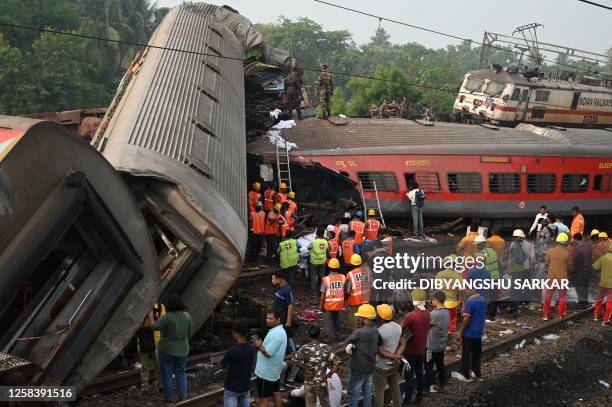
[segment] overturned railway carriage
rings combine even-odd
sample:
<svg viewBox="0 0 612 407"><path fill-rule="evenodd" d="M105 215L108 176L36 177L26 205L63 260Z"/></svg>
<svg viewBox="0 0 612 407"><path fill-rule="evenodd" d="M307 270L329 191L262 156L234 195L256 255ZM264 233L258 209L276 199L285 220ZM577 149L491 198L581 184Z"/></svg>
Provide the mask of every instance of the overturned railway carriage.
<svg viewBox="0 0 612 407"><path fill-rule="evenodd" d="M194 334L224 296L240 272L247 238L246 211L246 135L245 128L243 59L246 51L261 41L261 35L253 30L250 22L232 9L199 3L185 5L172 9L152 36L150 45L192 51L188 53L150 47L137 59L122 81L118 92L92 142L110 163L125 176L136 195L150 229L157 252L162 283L161 300L172 294L178 294L190 308Z"/></svg>
<svg viewBox="0 0 612 407"><path fill-rule="evenodd" d="M130 339L159 293L160 283L156 256L149 232L132 193L122 178L102 156L84 141L70 134L59 125L43 121L16 117L0 116L0 351L3 359L20 358L25 363L14 369L4 363L0 372L0 382L4 384L76 385L79 390L112 361Z"/></svg>
<svg viewBox="0 0 612 407"><path fill-rule="evenodd" d="M506 126L513 126L522 122L540 125L551 125L579 127L612 127L612 78L584 77L577 77L575 81L570 81L567 74L559 74L559 78L530 78L508 68L494 67L468 72L454 103L453 113L459 121L493 122Z"/></svg>
<svg viewBox="0 0 612 407"><path fill-rule="evenodd" d="M283 131L282 137L298 146L290 151L291 162L315 162L340 173L362 185L367 206L375 209L377 192L384 217L400 217L409 215L410 205L406 197L410 183L417 181L427 196L424 212L426 216L442 217L457 216L496 218L531 216L542 204L546 204L552 213L567 214L573 206L578 206L590 215L612 214L612 132L607 130L571 129L564 131L523 124L516 129L451 123L436 123L432 126L402 119L390 120L377 120L350 118L338 125L319 119L305 119L294 128ZM274 148L267 140L260 140L249 144L249 153L262 155L269 163L274 163Z"/></svg>

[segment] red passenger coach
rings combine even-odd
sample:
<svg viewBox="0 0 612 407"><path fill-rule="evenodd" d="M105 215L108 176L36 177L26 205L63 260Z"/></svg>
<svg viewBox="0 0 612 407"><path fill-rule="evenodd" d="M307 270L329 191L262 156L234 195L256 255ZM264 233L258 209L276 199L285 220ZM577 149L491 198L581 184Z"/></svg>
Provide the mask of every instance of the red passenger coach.
<svg viewBox="0 0 612 407"><path fill-rule="evenodd" d="M290 153L292 162L315 162L341 173L362 185L368 207L374 207L377 190L384 217L405 217L410 208L406 195L410 183L415 180L426 193L425 215L438 217L459 216L487 218L530 217L544 203L552 213L568 214L573 206L578 206L588 215L612 214L612 130L544 128L522 123L516 129L451 123L436 123L432 125L401 119L379 120L352 118L335 123L313 118L298 122L297 126L282 133L283 138L297 145ZM249 146L250 152L260 154L274 162L273 146L264 139Z"/></svg>

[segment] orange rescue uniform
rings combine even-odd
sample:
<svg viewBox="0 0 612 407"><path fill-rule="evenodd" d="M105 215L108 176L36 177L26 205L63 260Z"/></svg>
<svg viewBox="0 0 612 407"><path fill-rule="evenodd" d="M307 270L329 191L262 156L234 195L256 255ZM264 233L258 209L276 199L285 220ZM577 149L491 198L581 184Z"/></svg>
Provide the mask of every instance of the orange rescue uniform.
<svg viewBox="0 0 612 407"><path fill-rule="evenodd" d="M350 291L348 295L348 301L347 301L350 306L358 306L369 302L369 288L366 275L362 270L360 266L350 271L347 275L348 280L350 284Z"/></svg>
<svg viewBox="0 0 612 407"><path fill-rule="evenodd" d="M254 234L261 235L266 232L266 213L263 211L254 211L250 213L251 223L251 229Z"/></svg>
<svg viewBox="0 0 612 407"><path fill-rule="evenodd" d="M352 220L349 225L349 229L355 231L355 235L354 239L358 244L362 244L363 242L364 233L365 225L362 221L358 220Z"/></svg>
<svg viewBox="0 0 612 407"><path fill-rule="evenodd" d="M575 215L572 221L570 229L570 236L571 240L573 240L576 233L584 234L584 225L585 221L583 215L579 213Z"/></svg>
<svg viewBox="0 0 612 407"><path fill-rule="evenodd" d="M256 204L261 200L261 194L258 192L254 191L250 191L248 197L248 207L249 213L255 212L256 208Z"/></svg>
<svg viewBox="0 0 612 407"><path fill-rule="evenodd" d="M328 263L331 258L337 258L337 257L339 250L339 246L335 239L330 239L328 240L329 250L329 257L330 258L326 259L326 264Z"/></svg>
<svg viewBox="0 0 612 407"><path fill-rule="evenodd" d="M269 211L273 210L274 205L275 191L272 189L268 188L264 193L264 209L265 211Z"/></svg>
<svg viewBox="0 0 612 407"><path fill-rule="evenodd" d="M342 311L344 308L344 302L345 294L344 290L346 283L346 277L341 274L333 273L323 278L323 284L325 291L324 310L331 311Z"/></svg>
<svg viewBox="0 0 612 407"><path fill-rule="evenodd" d="M380 227L380 223L378 220L374 219L369 219L366 221L365 228L365 238L368 240L376 240L377 238Z"/></svg>
<svg viewBox="0 0 612 407"><path fill-rule="evenodd" d="M354 245L356 242L355 240L347 239L343 241L342 242L342 249L343 259L345 264L350 264L350 259L351 257L354 253Z"/></svg>

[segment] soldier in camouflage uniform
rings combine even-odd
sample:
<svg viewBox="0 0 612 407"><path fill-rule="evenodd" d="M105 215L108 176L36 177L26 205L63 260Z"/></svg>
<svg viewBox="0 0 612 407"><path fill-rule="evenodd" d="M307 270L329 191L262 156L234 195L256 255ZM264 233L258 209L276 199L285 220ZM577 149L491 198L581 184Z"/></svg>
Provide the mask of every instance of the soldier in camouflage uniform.
<svg viewBox="0 0 612 407"><path fill-rule="evenodd" d="M404 96L401 101L399 107L400 117L406 119L409 117L409 104L405 96Z"/></svg>
<svg viewBox="0 0 612 407"><path fill-rule="evenodd" d="M379 117L380 119L387 118L388 116L388 104L386 99L385 98L379 108Z"/></svg>
<svg viewBox="0 0 612 407"><path fill-rule="evenodd" d="M316 326L312 326L308 331L310 342L302 346L292 359L293 363L304 369L304 379L305 401L306 407L317 407L317 398L321 407L330 407L327 386L327 380L335 373L340 360L329 345L320 343L319 340L321 329ZM330 372L326 372L329 367Z"/></svg>
<svg viewBox="0 0 612 407"><path fill-rule="evenodd" d="M300 102L301 104L301 79L298 71L295 67L291 69L289 76L285 80L285 91L287 98L289 112L292 114L294 108L297 112L298 120L302 120Z"/></svg>
<svg viewBox="0 0 612 407"><path fill-rule="evenodd" d="M321 72L316 82L316 86L319 94L319 105L323 114L323 118L328 118L331 114L331 105L330 100L333 95L333 78L331 74L327 72L327 65L323 64L321 67Z"/></svg>

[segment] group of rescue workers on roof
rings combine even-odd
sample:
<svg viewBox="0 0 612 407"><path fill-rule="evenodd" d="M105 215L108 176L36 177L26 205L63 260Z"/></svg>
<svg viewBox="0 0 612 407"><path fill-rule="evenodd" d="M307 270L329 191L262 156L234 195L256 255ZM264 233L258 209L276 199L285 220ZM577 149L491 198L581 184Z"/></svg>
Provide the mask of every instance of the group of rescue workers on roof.
<svg viewBox="0 0 612 407"><path fill-rule="evenodd" d="M304 387L292 392L287 402L292 405L296 398L305 398L305 406L339 405L337 367L340 362L330 345L321 343L321 338L326 338L329 344L343 343L350 356L347 390L349 406L357 406L361 398L364 406L383 406L385 389L389 388L394 405L408 405L420 401L426 393L436 393L448 383L443 354L462 346L462 368L451 376L462 382L481 381L480 358L486 323L494 321L500 312L507 312L510 318L541 309L543 321L549 321L555 295L558 318L565 318L567 311L568 291L574 291L577 297L576 310L591 307L589 294L595 294L593 318L609 328L612 315L612 243L606 233L595 229L585 235L585 220L579 208L572 208L571 227L564 226L562 218L553 216L542 206L528 234L516 228L508 245L495 228L489 232L476 223L469 226L467 235L458 243L456 253L444 258L444 269L436 273L435 280L442 282L443 289L429 293L419 288L394 292L375 289L373 265L378 256L394 256L393 237L383 228L373 209L368 209L366 218L361 210L326 227L320 227L301 245L295 237L298 206L295 193L281 183L278 193L269 184L262 195L260 183L255 183L249 194L249 208L252 234L249 260L256 264L265 240L268 265L279 267L273 271L272 283L279 288L273 297L266 321L274 336L253 342L255 349L249 359L232 362L229 373L254 366L260 407L267 406L271 396L278 407L282 404L281 384L294 384L296 368L304 370ZM291 337L298 321L294 298L302 257L307 257L303 285L312 296L320 298L319 306L324 315L324 330L314 326L309 332L310 342L297 350ZM475 282L512 281L508 290L478 286L463 288L454 282L470 281ZM468 257L483 261L459 269L459 259ZM590 290L590 281L596 273L601 273L597 289ZM548 282L543 286L520 283L538 278ZM405 380L403 395L399 385L402 372ZM407 311L400 323L394 322L402 311ZM226 391L230 398L234 396L226 381ZM234 326L235 332L244 331L243 327ZM346 328L353 332L347 337Z"/></svg>

